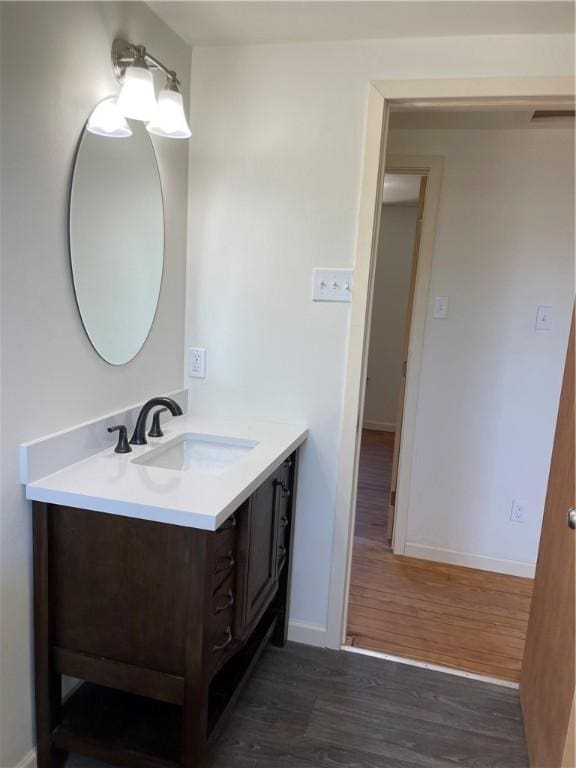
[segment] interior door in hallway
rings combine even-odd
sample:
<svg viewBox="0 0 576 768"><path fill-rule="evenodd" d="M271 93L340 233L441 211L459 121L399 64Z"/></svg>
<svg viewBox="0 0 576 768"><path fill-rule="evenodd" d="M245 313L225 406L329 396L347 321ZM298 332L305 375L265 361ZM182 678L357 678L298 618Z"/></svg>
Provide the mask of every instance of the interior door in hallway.
<svg viewBox="0 0 576 768"><path fill-rule="evenodd" d="M398 397L396 420L395 440L393 454L389 501L389 511L387 525L387 541L392 542L398 478L399 461L406 389L407 362L414 298L422 229L427 181L427 176L422 176L420 180L420 188L418 200L416 228L412 257L412 265L409 292L404 327L404 361Z"/></svg>
<svg viewBox="0 0 576 768"><path fill-rule="evenodd" d="M559 408L535 579L532 604L520 683L521 697L530 760L532 768L574 768L574 742L570 738L571 711L574 705L575 677L575 574L576 534L569 526L569 510L575 506L575 391L574 319L573 315Z"/></svg>

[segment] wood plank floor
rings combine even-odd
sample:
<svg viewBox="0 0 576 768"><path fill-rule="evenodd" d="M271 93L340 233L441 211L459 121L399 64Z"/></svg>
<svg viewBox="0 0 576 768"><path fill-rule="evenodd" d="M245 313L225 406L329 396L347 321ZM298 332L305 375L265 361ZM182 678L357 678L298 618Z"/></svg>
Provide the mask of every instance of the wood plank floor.
<svg viewBox="0 0 576 768"><path fill-rule="evenodd" d="M291 644L285 649L270 648L264 654L217 743L212 747L203 768L389 768L528 768L518 692L511 689L344 652L337 652ZM102 768L104 764L72 755L67 764L68 768Z"/></svg>
<svg viewBox="0 0 576 768"><path fill-rule="evenodd" d="M355 534L355 548L372 548L376 546L387 546L386 529L388 520L389 498L394 440L394 433L364 429L362 433L361 456L359 470Z"/></svg>
<svg viewBox="0 0 576 768"><path fill-rule="evenodd" d="M381 437L363 434L361 460L361 477L373 479L359 484L356 532L353 557L347 634L351 644L368 649L512 681L518 681L524 645L532 588L532 580L394 555L389 549L385 536L385 529L378 519L378 500L368 498L380 493L390 472L382 466L391 463L393 445L388 433L380 433ZM380 483L374 478L380 471L384 478Z"/></svg>

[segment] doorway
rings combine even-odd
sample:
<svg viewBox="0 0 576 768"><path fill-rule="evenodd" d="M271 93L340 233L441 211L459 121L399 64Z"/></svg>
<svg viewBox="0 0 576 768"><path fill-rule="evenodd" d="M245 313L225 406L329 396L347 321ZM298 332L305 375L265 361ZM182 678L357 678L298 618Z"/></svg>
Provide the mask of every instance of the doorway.
<svg viewBox="0 0 576 768"><path fill-rule="evenodd" d="M355 254L355 285L351 308L344 383L343 406L336 494L335 515L325 643L327 647L337 650L345 643L354 527L356 486L359 457L358 416L363 407L364 378L366 373L365 354L367 348L376 245L379 225L380 192L387 146L389 115L396 106L414 110L431 105L441 109L512 108L528 104L545 110L554 104L564 109L574 109L573 77L500 77L495 78L458 78L438 80L397 80L375 81L369 84L365 124L364 161L361 181ZM415 304L413 328L421 328L423 323L419 307ZM417 338L413 337L413 351L419 355ZM402 524L397 515L395 530L396 537ZM410 383L408 383L406 402L410 400ZM408 417L404 416L405 432Z"/></svg>
<svg viewBox="0 0 576 768"><path fill-rule="evenodd" d="M424 546L419 545L412 526L409 538L398 529L407 522L401 513L394 529L393 551L390 551L390 541L370 518L376 516L382 529L387 530L389 525L382 500L392 491L391 456L396 434L403 437L402 416L395 422L374 418L371 387L374 379L371 357L378 330L375 326L379 303L378 278L382 272L378 250L375 255L375 270L369 343L366 359L367 389L360 412L364 414L364 430L358 457L358 483L356 501L356 521L351 573L350 599L346 637L347 645L418 660L420 662L514 682L518 681L530 604L532 584L528 570L523 562L512 562L513 558L496 562L494 558L471 555L465 550L434 548L434 526L446 525L441 508L433 502L438 499L436 484L445 486L448 494L446 506L450 507L450 482L445 482L447 462L442 463L444 455L451 456L453 475L465 474L470 468L457 462L458 455L452 452L449 431L458 432L460 425L468 419L474 422L475 412L484 405L473 397L467 401L473 408L466 405L466 391L474 392L476 381L467 379L460 393L456 390L453 409L449 397L444 398L445 413L457 415L453 422L440 423L433 414L427 423L436 425L435 441L439 471L428 476L433 485L420 485L419 498L409 499L410 483L407 494L402 494L402 475L410 477L407 471L414 458L414 450L404 454L405 461L400 460L400 492L392 501L411 509L419 505L422 512L429 495L435 518L422 521L432 532ZM445 319L442 288L424 294L427 331L431 337L442 338L448 335L449 323L433 325ZM482 272L502 268L483 253L479 260L480 270L468 270L465 251L461 251L462 259L457 263L452 261L442 280L446 283L456 274L476 277L476 281L483 279ZM469 129L472 123L485 121L484 129L497 113L465 115L463 109L460 114L434 115L433 120L445 129L449 121L460 121L459 127ZM430 397L430 376L426 390L418 380L418 367L408 367L406 403L411 386L421 387L421 402L432 403L436 397ZM479 202L489 200L484 209L491 212L482 225L490 234L499 218L492 215L493 202L490 197L500 193L484 188ZM512 387L501 400L505 407L498 412L503 419L516 408L514 392ZM435 396L441 391L449 389L441 369L436 369L434 377ZM473 240L477 236L465 209L461 207L453 218L467 221ZM476 429L481 438L487 431L486 423L496 411L484 411L484 422L478 422ZM438 354L439 345L434 353L450 371L450 345L445 345L445 355ZM472 175L472 188L482 188L482 169L477 167ZM414 152L415 141L396 141L392 142L396 152L406 146ZM508 160L513 154L514 139L510 133L509 145L499 158ZM422 450L416 445L417 472L427 460ZM481 153L483 141L493 134L486 133L474 140L474 150ZM386 220L384 207L380 222L379 241L386 237ZM524 220L511 206L518 232L525 230ZM503 116L498 113L497 122L500 130L505 122L520 118L509 114ZM469 281L468 295L484 290L480 282ZM448 252L446 231L454 237L444 215L443 248ZM477 200L471 202L470 207L481 221L483 209ZM464 360L469 347L452 344L458 351L457 359ZM517 239L517 231L503 231L506 242ZM474 348L481 349L484 343L482 334L477 331ZM564 296L562 307L563 334L568 306ZM463 163L471 153L466 150L460 153L459 163ZM431 439L423 443L429 455L433 443ZM497 250L497 235L491 236L491 247ZM454 177L455 158L450 156L450 169ZM516 345L513 349L516 358L524 352ZM541 475L546 461L534 466ZM468 188L460 182L460 198ZM421 273L415 277L422 289L423 278ZM535 345L526 337L523 343L529 348ZM487 457L479 455L475 460L480 465ZM486 391L490 396L492 384L486 383ZM551 437L551 425L547 425L547 439ZM384 424L391 431L383 437ZM518 274L522 275L522 266L517 263ZM509 212L505 200L501 209ZM505 513L499 509L500 523ZM514 536L506 518L510 537ZM482 534L482 519L477 527ZM553 363L559 369L560 358ZM455 645L462 652L455 655ZM462 439L461 446L471 445ZM514 160L510 160L510 169L514 168ZM553 389L549 401L554 403ZM458 320L467 316L462 311ZM429 151L432 144L423 144ZM498 368L486 366L492 372ZM379 506L374 497L379 494ZM485 368L478 368L481 375ZM387 459L383 458L387 447Z"/></svg>
<svg viewBox="0 0 576 768"><path fill-rule="evenodd" d="M391 549L397 496L398 468L402 433L410 332L426 190L428 175L390 163L383 181L380 227L375 276L360 455L355 530L355 548L380 546Z"/></svg>

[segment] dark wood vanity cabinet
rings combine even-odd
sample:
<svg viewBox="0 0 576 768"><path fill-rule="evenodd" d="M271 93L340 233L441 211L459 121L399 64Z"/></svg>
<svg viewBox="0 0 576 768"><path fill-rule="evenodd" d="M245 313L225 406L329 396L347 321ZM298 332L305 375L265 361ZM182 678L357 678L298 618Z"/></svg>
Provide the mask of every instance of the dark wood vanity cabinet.
<svg viewBox="0 0 576 768"><path fill-rule="evenodd" d="M290 558L296 464L296 453L273 472L238 510L213 532L56 505L34 502L36 723L39 768L58 765L68 752L79 752L122 766L200 766L207 748L268 640L282 646L286 641ZM64 702L61 695L61 675L75 677L82 682Z"/></svg>

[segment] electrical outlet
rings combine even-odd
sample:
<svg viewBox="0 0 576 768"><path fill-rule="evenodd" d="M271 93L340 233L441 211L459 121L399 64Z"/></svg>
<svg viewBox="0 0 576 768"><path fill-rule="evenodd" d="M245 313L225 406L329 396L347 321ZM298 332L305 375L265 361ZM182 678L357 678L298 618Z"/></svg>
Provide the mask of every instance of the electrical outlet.
<svg viewBox="0 0 576 768"><path fill-rule="evenodd" d="M526 502L513 499L512 506L510 516L510 521L517 523L526 523Z"/></svg>
<svg viewBox="0 0 576 768"><path fill-rule="evenodd" d="M203 348L194 348L190 347L188 350L188 377L205 378L205 370L206 350Z"/></svg>

